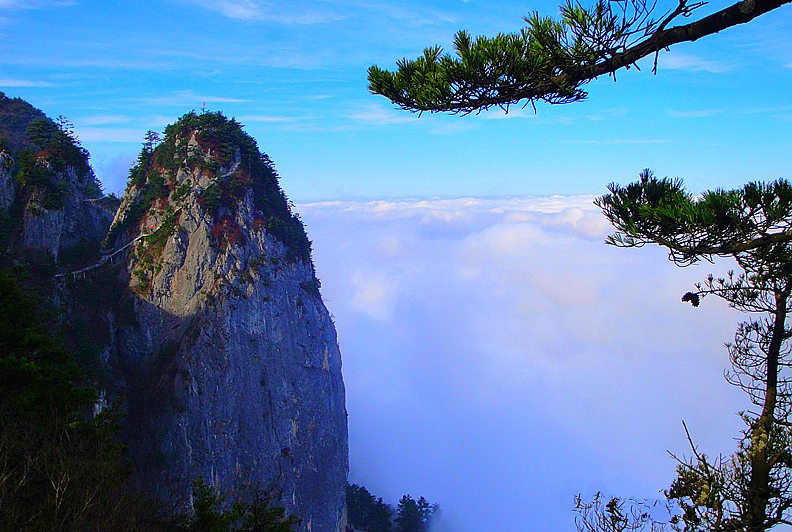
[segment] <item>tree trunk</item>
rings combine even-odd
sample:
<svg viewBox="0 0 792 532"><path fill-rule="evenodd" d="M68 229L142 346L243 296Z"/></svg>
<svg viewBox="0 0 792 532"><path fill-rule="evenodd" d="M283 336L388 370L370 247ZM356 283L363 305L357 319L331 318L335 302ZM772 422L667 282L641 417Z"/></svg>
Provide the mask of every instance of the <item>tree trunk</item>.
<svg viewBox="0 0 792 532"><path fill-rule="evenodd" d="M744 518L745 532L763 532L769 528L767 509L772 494L771 485L772 481L771 472L774 460L769 443L775 423L775 411L777 402L779 362L781 349L785 334L785 325L788 294L784 291L775 293L776 308L773 318L772 335L767 354L766 381L765 397L762 412L752 428L750 453L751 475L749 483Z"/></svg>

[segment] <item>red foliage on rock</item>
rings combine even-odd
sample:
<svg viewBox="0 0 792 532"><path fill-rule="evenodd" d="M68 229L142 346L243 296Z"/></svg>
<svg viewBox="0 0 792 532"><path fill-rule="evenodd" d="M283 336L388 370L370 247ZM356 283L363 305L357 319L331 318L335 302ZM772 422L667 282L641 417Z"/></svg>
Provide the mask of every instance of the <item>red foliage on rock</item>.
<svg viewBox="0 0 792 532"><path fill-rule="evenodd" d="M229 216L224 216L212 225L211 232L214 239L218 242L218 246L222 249L226 249L230 247L241 245L245 243L245 236L239 224Z"/></svg>
<svg viewBox="0 0 792 532"><path fill-rule="evenodd" d="M267 224L267 220L263 217L256 215L253 221L252 228L254 232L258 232L263 228L265 228Z"/></svg>

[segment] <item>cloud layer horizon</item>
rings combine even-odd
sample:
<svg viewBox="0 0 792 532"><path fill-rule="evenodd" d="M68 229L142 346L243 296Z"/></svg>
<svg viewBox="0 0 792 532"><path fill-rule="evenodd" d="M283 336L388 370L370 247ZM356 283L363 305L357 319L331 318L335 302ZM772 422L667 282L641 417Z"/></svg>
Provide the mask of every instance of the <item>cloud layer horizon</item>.
<svg viewBox="0 0 792 532"><path fill-rule="evenodd" d="M491 529L494 515L502 532L570 530L573 526L572 499L577 492L588 498L597 493L655 499L672 480L675 464L666 451L689 455L681 421L685 419L697 444L707 453L730 452L741 425L734 413L749 406L739 392L725 383L721 374L728 362L724 343L730 341L741 315L711 297L697 310L680 302L680 297L709 272L726 271L728 263L674 268L660 248L618 249L602 243L611 229L589 196L550 196L506 199L475 198L383 201L337 201L297 205L316 248L314 255L326 304L335 317L344 361L350 436L350 481L362 484L394 505L405 492L441 503L448 531L469 532Z"/></svg>

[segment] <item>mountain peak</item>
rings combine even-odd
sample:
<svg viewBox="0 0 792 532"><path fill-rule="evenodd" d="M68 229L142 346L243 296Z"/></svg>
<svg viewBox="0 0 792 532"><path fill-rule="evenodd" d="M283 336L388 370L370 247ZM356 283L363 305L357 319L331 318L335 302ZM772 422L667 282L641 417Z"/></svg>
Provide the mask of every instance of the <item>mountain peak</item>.
<svg viewBox="0 0 792 532"><path fill-rule="evenodd" d="M282 243L289 259L310 262L311 246L299 217L291 211L288 200L277 182L279 177L269 157L259 151L256 141L246 133L237 121L218 112L198 113L191 111L166 128L162 139L155 133L149 131L135 166L131 169L126 196L111 228L108 244L126 232L126 241L130 238L129 230L133 233L159 226L146 221L188 208L197 216L211 221L214 247L225 248L244 244L248 232L264 229ZM238 222L247 222L246 231L238 226ZM242 210L248 219L237 220Z"/></svg>
<svg viewBox="0 0 792 532"><path fill-rule="evenodd" d="M303 224L290 208L272 163L237 122L218 113L189 113L165 129L164 138L148 133L107 241L116 250L128 245L121 274L130 290L123 305L134 319L116 333L117 352L108 359L117 372L117 394L129 397L125 428L133 462L144 465L134 474L139 487L167 498L166 487L172 490L178 502L189 501L189 479L202 475L214 485L232 490L243 471L252 481L275 482L283 491L283 504L307 523L303 530L337 532L343 528L347 443L341 360L333 323L321 299Z"/></svg>

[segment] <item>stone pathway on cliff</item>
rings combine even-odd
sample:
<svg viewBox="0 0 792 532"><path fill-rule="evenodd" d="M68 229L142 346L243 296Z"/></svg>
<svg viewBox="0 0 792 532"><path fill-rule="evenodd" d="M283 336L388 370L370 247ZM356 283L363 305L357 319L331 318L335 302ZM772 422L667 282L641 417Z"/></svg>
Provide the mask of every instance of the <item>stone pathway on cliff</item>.
<svg viewBox="0 0 792 532"><path fill-rule="evenodd" d="M56 280L66 279L68 276L72 276L72 280L85 279L87 272L95 270L107 263L109 261L112 265L114 262L114 258L123 252L138 241L144 238L152 235L161 228L161 227L146 234L142 234L137 237L122 247L103 256L100 260L95 263L77 270L61 273L54 276Z"/></svg>

